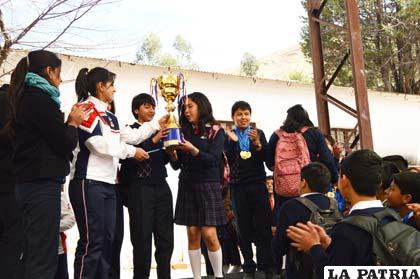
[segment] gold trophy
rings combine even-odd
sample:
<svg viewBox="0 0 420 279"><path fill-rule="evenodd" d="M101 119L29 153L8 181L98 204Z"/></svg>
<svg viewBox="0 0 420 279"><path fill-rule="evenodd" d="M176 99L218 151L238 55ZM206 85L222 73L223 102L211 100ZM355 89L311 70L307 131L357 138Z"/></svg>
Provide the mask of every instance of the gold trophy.
<svg viewBox="0 0 420 279"><path fill-rule="evenodd" d="M182 137L180 127L177 123L174 113L175 107L174 102L177 97L182 93L183 97L185 96L185 82L183 74L175 75L170 72L168 74L162 75L157 78L152 78L151 85L152 95L154 92L156 101L159 93L167 103L165 108L169 114L169 118L167 123L168 133L164 141L164 147L176 146L182 141Z"/></svg>

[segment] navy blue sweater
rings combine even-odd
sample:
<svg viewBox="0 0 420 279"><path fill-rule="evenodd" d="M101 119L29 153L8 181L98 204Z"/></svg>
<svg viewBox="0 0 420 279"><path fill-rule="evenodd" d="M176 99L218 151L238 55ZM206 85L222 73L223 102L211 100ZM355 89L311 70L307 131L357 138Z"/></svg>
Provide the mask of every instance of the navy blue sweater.
<svg viewBox="0 0 420 279"><path fill-rule="evenodd" d="M134 158L129 158L122 161L120 173L120 179L123 184L132 182L140 180L144 183L154 183L159 182L163 180L167 177L167 171L165 166L169 161L167 155L163 149L163 145L162 140L155 144L152 140L153 136L143 142L135 146L141 148L147 151L159 150L155 152L149 153L150 158L143 161L139 161ZM134 129L138 129L141 125L137 122L136 122L129 126Z"/></svg>
<svg viewBox="0 0 420 279"><path fill-rule="evenodd" d="M276 222L276 234L272 243L274 255L277 262L279 262L282 256L288 253L290 246L290 240L286 234L286 230L289 226L298 224L298 222L305 223L310 220L311 211L301 203L294 199L290 199L283 204L280 208ZM294 269L289 257L286 257L286 273L288 279L301 278L310 278L310 274L312 274L312 265L309 257L308 261L306 261L303 269L298 273ZM313 202L321 209L328 209L330 205L329 199L323 194L317 194L319 193L306 196L306 198Z"/></svg>
<svg viewBox="0 0 420 279"><path fill-rule="evenodd" d="M225 149L226 155L228 159L230 170L230 184L240 184L261 183L265 183L266 174L264 166L265 156L266 158L267 143L264 132L258 129L259 136L262 149L259 151L256 150L254 145L250 141L250 146L251 158L244 160L240 158L240 151L239 142L232 141L227 138L225 142Z"/></svg>
<svg viewBox="0 0 420 279"><path fill-rule="evenodd" d="M224 147L225 135L224 129L220 128L214 138L209 139L208 136L194 135L187 139L189 141L197 148L200 150L197 156L193 156L189 153L185 153L179 150L177 152L178 160L170 163L175 170L180 169L179 179L198 182L221 182L221 165L223 157L222 156ZM208 128L207 134L209 134L210 128Z"/></svg>
<svg viewBox="0 0 420 279"><path fill-rule="evenodd" d="M370 234L362 229L346 223L337 223L331 232L331 243L325 252L321 246L322 245L316 245L311 248L310 253L312 257L312 261L317 274L317 278L323 278L323 268L326 266L370 266L374 265L373 261L372 244L372 239ZM371 208L351 211L353 212L349 216L371 215L385 209L382 207Z"/></svg>
<svg viewBox="0 0 420 279"><path fill-rule="evenodd" d="M308 147L311 162L319 161L326 165L330 171L331 175L331 182L335 184L338 180L338 172L336 163L331 152L326 145L324 137L321 133L317 128L310 128L302 134L304 138ZM266 162L268 168L273 169L275 158L275 152L277 143L279 139L276 133L273 133L270 138L268 145L268 148Z"/></svg>

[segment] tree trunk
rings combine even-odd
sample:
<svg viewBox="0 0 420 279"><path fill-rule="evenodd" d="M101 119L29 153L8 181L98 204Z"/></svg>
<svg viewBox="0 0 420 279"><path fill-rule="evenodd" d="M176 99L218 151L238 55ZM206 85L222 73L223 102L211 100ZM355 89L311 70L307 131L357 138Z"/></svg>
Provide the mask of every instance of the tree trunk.
<svg viewBox="0 0 420 279"><path fill-rule="evenodd" d="M386 54L388 53L387 49L388 47L386 42L388 41L384 38L383 29L383 0L376 0L376 25L377 27L375 39L375 43L377 51L377 56L376 63L378 68L380 69L384 90L388 92L392 92L392 87L390 79L390 74L389 76L390 70L389 63L382 64L386 61L389 60L389 56Z"/></svg>

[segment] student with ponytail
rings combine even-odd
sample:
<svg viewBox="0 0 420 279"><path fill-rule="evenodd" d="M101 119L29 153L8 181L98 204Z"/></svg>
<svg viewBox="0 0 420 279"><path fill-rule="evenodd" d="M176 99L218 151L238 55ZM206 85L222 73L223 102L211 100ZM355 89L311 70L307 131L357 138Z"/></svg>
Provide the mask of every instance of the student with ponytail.
<svg viewBox="0 0 420 279"><path fill-rule="evenodd" d="M117 118L113 113L108 110L108 106L112 102L115 91L114 82L116 75L104 68L98 67L89 70L85 68L81 69L77 77L75 85L79 103L89 107L91 111L90 117L83 122L78 129L79 139L79 145L73 161L72 178L69 189L70 198L75 214L80 236L76 251L74 267L75 278L107 278L111 268L112 246L114 236L116 216L116 198L115 185L117 181L117 171L119 160L133 157L138 160L149 159L149 154L142 149L128 144L124 141L131 141L130 143L140 142L146 139L157 130L151 125L134 135L124 132L124 138L121 133Z"/></svg>
<svg viewBox="0 0 420 279"><path fill-rule="evenodd" d="M22 264L20 271L23 275L19 278L54 278L58 262L58 256L57 252L59 240L60 208L60 189L70 169L70 159L71 153L77 145L78 138L77 129L87 115L84 108L74 106L69 115L66 124L60 108L60 92L58 87L61 82L61 60L53 53L43 50L29 52L28 56L21 59L12 73L10 87L8 92L10 107L9 121L6 126L7 133L14 137L15 152L14 161L16 176L16 185L15 189L16 199L23 216L23 227L24 235Z"/></svg>

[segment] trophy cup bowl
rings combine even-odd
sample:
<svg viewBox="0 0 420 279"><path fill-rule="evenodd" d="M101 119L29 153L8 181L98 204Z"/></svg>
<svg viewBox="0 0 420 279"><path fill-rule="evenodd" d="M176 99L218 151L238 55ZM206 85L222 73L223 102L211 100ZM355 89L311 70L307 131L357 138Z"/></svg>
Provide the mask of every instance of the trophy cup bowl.
<svg viewBox="0 0 420 279"><path fill-rule="evenodd" d="M168 133L163 142L164 147L169 147L179 145L182 140L182 136L181 134L180 127L177 123L174 113L175 107L174 102L177 97L180 93L181 75L168 74L160 76L155 80L158 88L162 97L167 103L165 108L169 115L169 118L167 123Z"/></svg>

